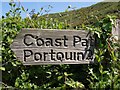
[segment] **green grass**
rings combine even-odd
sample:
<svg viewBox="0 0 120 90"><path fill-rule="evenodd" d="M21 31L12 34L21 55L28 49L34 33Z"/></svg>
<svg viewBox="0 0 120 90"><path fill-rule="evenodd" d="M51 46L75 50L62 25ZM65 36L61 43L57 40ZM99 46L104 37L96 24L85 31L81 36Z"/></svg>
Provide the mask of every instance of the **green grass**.
<svg viewBox="0 0 120 90"><path fill-rule="evenodd" d="M60 21L64 22L66 20L69 24L71 27L76 28L76 26L80 28L80 26L81 28L83 24L88 25L94 24L96 21L96 16L97 18L97 19L101 19L108 15L114 15L118 17L119 18L120 18L119 13L118 13L120 9L118 8L120 5L120 1L119 3L117 2L101 2L96 4L95 4L91 6L82 8L81 9L73 10L68 12L64 12L52 14L50 14L48 18L56 18ZM46 16L45 14L44 17Z"/></svg>

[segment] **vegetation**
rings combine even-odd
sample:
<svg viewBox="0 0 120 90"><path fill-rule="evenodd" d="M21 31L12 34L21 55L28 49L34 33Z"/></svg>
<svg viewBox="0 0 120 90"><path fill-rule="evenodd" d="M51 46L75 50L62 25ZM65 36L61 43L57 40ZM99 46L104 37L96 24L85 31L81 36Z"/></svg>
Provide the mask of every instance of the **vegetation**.
<svg viewBox="0 0 120 90"><path fill-rule="evenodd" d="M29 17L22 19L21 14L20 16L21 11L27 12L22 5L18 8L14 2L10 2L9 4L11 7L10 11L6 13L6 16L3 16L1 21L0 22L2 25L2 60L0 59L2 63L2 67L0 67L2 71L2 88L23 89L30 89L30 90L34 89L39 90L39 89L46 90L60 90L81 89L90 89L94 88L101 89L99 88L112 89L120 89L120 60L119 55L120 57L120 52L118 52L119 46L118 44L114 42L114 36L112 39L111 29L112 31L112 26L114 26L115 21L115 17L111 16L107 16L106 18L102 19L95 19L98 20L95 24L92 25L92 24L88 27L84 26L85 29L91 30L94 34L95 39L96 37L96 45L95 54L96 60L95 58L96 63L92 65L50 65L26 66L22 65L22 63L17 60L15 54L11 51L10 46L13 41L13 40L23 27L24 28L35 28L64 29L71 28L69 24L69 20L63 21L55 18L51 18L51 16L49 16L50 18L44 16L38 17L39 16L41 12L37 13L37 14L33 12ZM93 9L98 6L99 4L89 7ZM86 10L86 14L88 9L90 8L84 8L80 10ZM67 11L68 15L70 13L74 11L68 12ZM84 18L84 20L89 20ZM106 5L108 5L107 2ZM63 12L62 15L64 14Z"/></svg>
<svg viewBox="0 0 120 90"><path fill-rule="evenodd" d="M95 16L96 17L98 18L96 19L101 19L105 18L106 15L116 15L118 19L119 17L120 19L120 11L119 7L120 5L120 1L119 3L117 2L101 2L96 4L95 4L89 7L85 7L77 10L74 9L76 8L68 7L68 10L67 8L66 12L63 12L54 14L50 14L49 17L50 18L56 18L60 21L64 21L65 20L67 21L70 26L71 24L71 28L77 29L82 28L83 25L86 25L95 24L96 20ZM70 11L68 13L69 8L70 10L72 9L74 10Z"/></svg>
<svg viewBox="0 0 120 90"><path fill-rule="evenodd" d="M94 33L96 40L95 58L96 57L95 59L97 62L96 66L95 64L88 70L90 70L89 75L90 73L90 80L89 78L90 83L90 87L93 88L101 88L110 89L115 90L113 89L118 89L120 86L119 81L120 83L120 74L119 72L120 68L119 64L120 66L120 60L119 55L120 57L120 52L118 50L120 47L120 45L116 42L114 37L113 37L111 33L112 31L112 26L113 28L115 24L114 17L108 16L109 17L105 18L97 23L96 27L94 29L93 27L91 28L92 30L95 34Z"/></svg>

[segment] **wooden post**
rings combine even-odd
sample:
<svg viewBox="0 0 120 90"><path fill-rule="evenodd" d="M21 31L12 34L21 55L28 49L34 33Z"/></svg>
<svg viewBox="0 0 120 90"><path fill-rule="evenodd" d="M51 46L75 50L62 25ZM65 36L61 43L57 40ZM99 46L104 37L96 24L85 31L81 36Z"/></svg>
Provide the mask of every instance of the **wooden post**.
<svg viewBox="0 0 120 90"><path fill-rule="evenodd" d="M118 18L116 21L116 26L112 28L112 33L114 38L120 43L120 20Z"/></svg>

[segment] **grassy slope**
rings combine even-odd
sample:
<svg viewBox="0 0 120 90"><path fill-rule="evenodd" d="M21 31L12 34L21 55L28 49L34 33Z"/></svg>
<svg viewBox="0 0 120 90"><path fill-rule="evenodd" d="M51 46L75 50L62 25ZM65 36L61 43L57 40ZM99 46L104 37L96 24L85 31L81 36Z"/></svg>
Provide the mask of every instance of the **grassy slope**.
<svg viewBox="0 0 120 90"><path fill-rule="evenodd" d="M66 20L71 26L75 28L76 26L81 27L82 24L85 24L86 25L94 23L96 19L95 18L96 16L99 20L100 19L106 16L107 15L117 15L119 17L118 11L119 11L118 7L120 3L116 2L102 2L98 3L89 7L82 8L80 9L67 12L64 12L52 14L49 15L49 18L56 18L60 21L64 21Z"/></svg>

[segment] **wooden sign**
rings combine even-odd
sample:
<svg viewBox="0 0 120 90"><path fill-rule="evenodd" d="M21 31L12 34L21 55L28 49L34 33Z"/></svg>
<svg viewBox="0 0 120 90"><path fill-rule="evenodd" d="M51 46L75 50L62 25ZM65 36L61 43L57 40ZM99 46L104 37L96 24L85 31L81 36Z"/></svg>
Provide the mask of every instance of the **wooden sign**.
<svg viewBox="0 0 120 90"><path fill-rule="evenodd" d="M21 31L14 40L11 46L11 48L15 53L18 59L25 65L31 65L48 64L88 64L92 62L93 62L94 58L94 40L91 33L89 31L81 30L50 30L42 29L44 30L38 29L22 29Z"/></svg>

